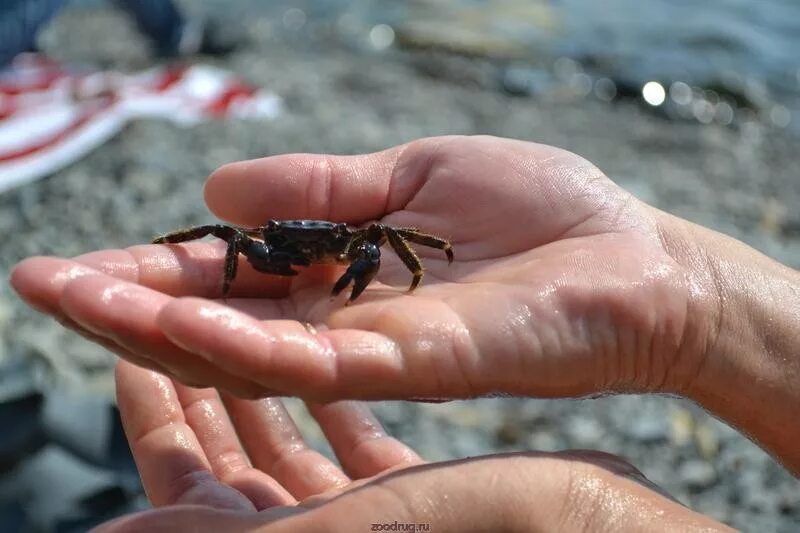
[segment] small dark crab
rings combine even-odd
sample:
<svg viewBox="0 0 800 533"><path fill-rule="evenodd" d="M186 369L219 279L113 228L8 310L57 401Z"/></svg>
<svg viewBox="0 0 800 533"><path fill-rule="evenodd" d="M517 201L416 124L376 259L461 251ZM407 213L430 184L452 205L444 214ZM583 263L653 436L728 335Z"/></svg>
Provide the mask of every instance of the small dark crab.
<svg viewBox="0 0 800 533"><path fill-rule="evenodd" d="M378 272L380 265L380 247L388 241L399 257L413 275L409 291L414 290L422 279L424 269L420 260L408 242L444 250L450 264L453 260L453 250L448 241L432 235L423 233L414 228L398 228L375 222L363 229L354 228L342 223L312 220L296 220L282 221L270 220L264 227L248 228L224 225L203 225L176 231L156 238L153 243L176 243L198 239L211 235L226 241L228 245L225 259L223 283L223 296L227 295L231 283L237 275L238 255L242 253L255 270L266 273L288 276L299 274L292 266L308 266L312 264L350 264L333 288L332 295L336 296L353 282L353 286L348 303L359 296Z"/></svg>

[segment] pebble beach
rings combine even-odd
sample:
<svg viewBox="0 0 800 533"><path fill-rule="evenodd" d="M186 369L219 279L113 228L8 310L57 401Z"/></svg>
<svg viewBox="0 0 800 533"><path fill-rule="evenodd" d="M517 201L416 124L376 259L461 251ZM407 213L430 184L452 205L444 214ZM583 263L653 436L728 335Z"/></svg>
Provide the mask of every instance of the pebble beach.
<svg viewBox="0 0 800 533"><path fill-rule="evenodd" d="M671 119L633 98L608 101L584 95L556 75L546 89L531 96L507 89L511 62L424 46L382 46L386 39L365 29L361 38L345 39L329 24L264 17L242 22L247 42L228 57L197 59L229 69L253 84L273 91L284 100L281 117L267 121L216 121L185 128L158 121L137 121L104 146L56 174L0 195L0 268L6 278L13 264L30 255L71 256L102 248L121 248L146 242L166 230L213 220L202 201L203 180L217 167L228 162L290 152L353 154L378 150L421 137L446 134L488 134L556 145L584 156L637 197L664 210L735 237L783 263L800 269L800 136L763 120L726 124ZM507 451L594 448L623 456L685 505L742 530L790 532L800 528L800 493L797 480L749 440L689 402L672 398L619 396L579 400L497 398L439 404L380 402L374 409L389 431L432 461ZM113 399L113 356L26 307L5 283L0 289L0 392L27 384ZM71 8L64 11L42 37L42 48L57 58L134 70L146 66L150 51L125 17L108 8ZM314 422L295 401L288 402L309 442L329 453ZM0 484L0 497L9 493L15 470L7 470Z"/></svg>

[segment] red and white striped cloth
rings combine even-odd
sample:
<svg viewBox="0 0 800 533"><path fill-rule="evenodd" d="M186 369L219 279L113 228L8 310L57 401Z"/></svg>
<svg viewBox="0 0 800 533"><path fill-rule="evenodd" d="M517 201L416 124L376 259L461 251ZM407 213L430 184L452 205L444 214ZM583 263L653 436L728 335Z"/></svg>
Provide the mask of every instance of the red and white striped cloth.
<svg viewBox="0 0 800 533"><path fill-rule="evenodd" d="M153 68L140 73L128 74L110 71L91 72L72 70L40 56L26 54L17 58L12 66L0 72L0 193L13 187L48 175L74 162L115 135L128 121L139 118L156 118L167 119L181 125L191 125L208 118L225 117L256 119L276 118L281 113L281 100L277 95L247 85L228 72L218 68L200 65Z"/></svg>

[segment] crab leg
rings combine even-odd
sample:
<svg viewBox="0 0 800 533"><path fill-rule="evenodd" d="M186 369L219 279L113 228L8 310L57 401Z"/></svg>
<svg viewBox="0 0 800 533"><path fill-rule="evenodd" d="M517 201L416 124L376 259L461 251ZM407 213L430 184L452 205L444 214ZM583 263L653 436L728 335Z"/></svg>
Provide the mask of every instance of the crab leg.
<svg viewBox="0 0 800 533"><path fill-rule="evenodd" d="M413 274L412 282L409 288L409 292L413 291L418 285L422 279L424 270L421 261L413 250L397 230L388 226L385 226L386 235L390 244L404 264Z"/></svg>
<svg viewBox="0 0 800 533"><path fill-rule="evenodd" d="M222 293L224 298L229 292L231 282L235 279L238 269L238 256L240 244L240 236L235 236L228 241L228 243L225 257Z"/></svg>
<svg viewBox="0 0 800 533"><path fill-rule="evenodd" d="M422 233L413 228L395 228L395 231L405 240L413 243L422 245L443 250L447 256L448 259L448 263L452 263L454 256L451 245L448 241L429 234Z"/></svg>
<svg viewBox="0 0 800 533"><path fill-rule="evenodd" d="M153 240L153 244L176 243L199 239L211 235L227 241L227 246L224 264L224 273L222 291L223 296L227 295L231 283L236 276L238 269L238 255L242 250L243 246L254 242L238 229L233 227L221 225L205 225L176 231L159 237Z"/></svg>
<svg viewBox="0 0 800 533"><path fill-rule="evenodd" d="M208 235L212 235L226 241L229 241L241 232L233 227L222 225L203 225L175 231L158 237L151 242L155 244L170 243L178 243L193 240L200 239Z"/></svg>

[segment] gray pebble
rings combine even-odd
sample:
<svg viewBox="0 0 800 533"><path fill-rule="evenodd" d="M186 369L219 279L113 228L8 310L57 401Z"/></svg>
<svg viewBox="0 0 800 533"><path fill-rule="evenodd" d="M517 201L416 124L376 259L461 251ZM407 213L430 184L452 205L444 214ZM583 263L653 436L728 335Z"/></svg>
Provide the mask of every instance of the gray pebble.
<svg viewBox="0 0 800 533"><path fill-rule="evenodd" d="M651 444L668 440L669 428L665 417L647 416L641 416L631 419L628 426L623 430L627 436L635 440L644 444Z"/></svg>
<svg viewBox="0 0 800 533"><path fill-rule="evenodd" d="M693 459L687 461L680 466L679 471L679 475L681 479L690 489L697 490L702 490L708 488L716 482L717 476L715 469L711 464L705 461L697 459Z"/></svg>

